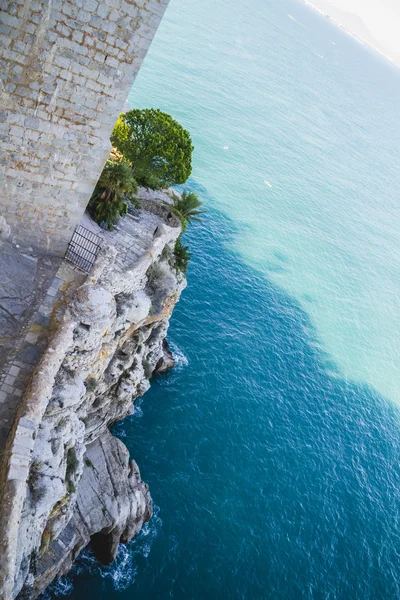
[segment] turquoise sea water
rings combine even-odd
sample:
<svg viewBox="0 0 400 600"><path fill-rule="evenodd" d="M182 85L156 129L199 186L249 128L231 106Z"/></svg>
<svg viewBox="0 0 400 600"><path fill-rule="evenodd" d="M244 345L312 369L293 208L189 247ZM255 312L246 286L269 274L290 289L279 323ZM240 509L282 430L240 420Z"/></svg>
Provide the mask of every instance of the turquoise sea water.
<svg viewBox="0 0 400 600"><path fill-rule="evenodd" d="M235 4L228 0L173 0L132 92L129 102L139 107L157 106L171 113L191 131L196 148L191 186L200 193L210 212L203 224L194 226L187 235L193 254L186 290L171 322L170 336L180 363L172 373L155 381L133 415L115 429L128 446L152 492L156 515L131 545L121 549L115 566L99 568L87 551L71 575L49 591L46 598L174 599L373 600L400 598L400 350L400 212L399 208L400 72L296 0L245 0Z"/></svg>

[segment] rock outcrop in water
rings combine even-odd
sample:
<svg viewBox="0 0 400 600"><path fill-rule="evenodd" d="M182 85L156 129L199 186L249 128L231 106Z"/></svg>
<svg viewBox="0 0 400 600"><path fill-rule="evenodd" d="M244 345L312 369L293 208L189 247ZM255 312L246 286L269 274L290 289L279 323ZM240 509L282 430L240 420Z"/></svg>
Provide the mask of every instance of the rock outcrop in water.
<svg viewBox="0 0 400 600"><path fill-rule="evenodd" d="M147 485L141 481L139 470L123 443L111 435L109 426L134 411L133 401L147 391L152 374L165 372L174 363L165 339L171 313L186 283L184 276L173 267L172 249L181 230L179 222L168 213L168 219L161 205L147 199L146 210L125 218L119 231L104 234L103 249L92 273L78 290L36 371L6 449L8 465L2 472L3 495L0 515L1 541L0 577L1 598L35 598L52 580L68 571L80 551L90 542L97 557L104 563L111 563L120 544L128 542L151 516L151 500Z"/></svg>

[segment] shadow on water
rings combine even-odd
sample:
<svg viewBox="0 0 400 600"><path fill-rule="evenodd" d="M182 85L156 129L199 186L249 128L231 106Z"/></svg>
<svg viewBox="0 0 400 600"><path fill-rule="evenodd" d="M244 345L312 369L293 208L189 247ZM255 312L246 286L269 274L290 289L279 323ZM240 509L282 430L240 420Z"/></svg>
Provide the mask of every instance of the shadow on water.
<svg viewBox="0 0 400 600"><path fill-rule="evenodd" d="M325 370L330 358L322 353L306 313L293 300L226 248L240 231L224 216L212 209L203 224L193 226L187 236L193 255L186 289L171 321L170 338L188 359L188 364L155 381L134 415L114 427L140 466L143 479L149 483L157 514L135 541L120 552L117 567L97 568L87 551L68 580L74 585L63 597L81 600L90 597L165 599L233 598L238 599L400 599L398 579L400 542L398 526L400 513L399 414L397 407L366 387L346 382ZM46 597L56 598L61 590L53 586Z"/></svg>

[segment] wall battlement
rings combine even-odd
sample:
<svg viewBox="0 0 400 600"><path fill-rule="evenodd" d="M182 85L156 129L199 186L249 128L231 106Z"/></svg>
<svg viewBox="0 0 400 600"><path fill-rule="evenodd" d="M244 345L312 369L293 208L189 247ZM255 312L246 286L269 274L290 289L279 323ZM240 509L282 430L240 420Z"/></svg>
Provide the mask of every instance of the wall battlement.
<svg viewBox="0 0 400 600"><path fill-rule="evenodd" d="M14 0L3 3L0 19L0 213L11 227L11 236L23 247L30 247L41 253L62 256L73 231L81 218L110 149L109 137L161 19L169 0Z"/></svg>

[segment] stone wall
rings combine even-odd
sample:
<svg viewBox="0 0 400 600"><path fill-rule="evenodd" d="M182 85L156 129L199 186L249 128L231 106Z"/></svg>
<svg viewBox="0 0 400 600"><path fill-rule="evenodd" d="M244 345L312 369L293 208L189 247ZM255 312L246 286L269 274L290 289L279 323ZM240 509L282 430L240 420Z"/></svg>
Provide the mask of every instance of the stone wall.
<svg viewBox="0 0 400 600"><path fill-rule="evenodd" d="M11 227L11 234L17 243L48 254L62 255L75 227L80 220L110 149L109 136L165 10L169 0L7 0L1 3L0 27L0 212Z"/></svg>

